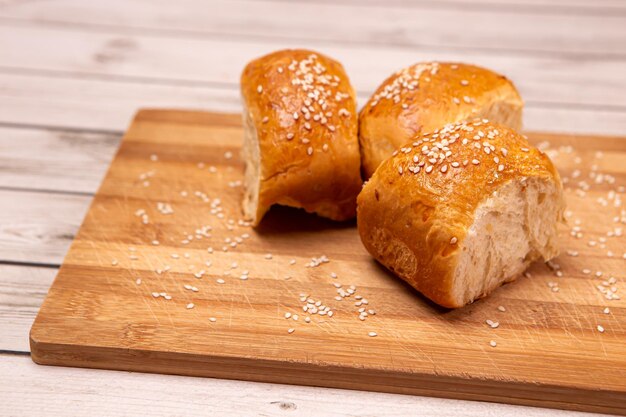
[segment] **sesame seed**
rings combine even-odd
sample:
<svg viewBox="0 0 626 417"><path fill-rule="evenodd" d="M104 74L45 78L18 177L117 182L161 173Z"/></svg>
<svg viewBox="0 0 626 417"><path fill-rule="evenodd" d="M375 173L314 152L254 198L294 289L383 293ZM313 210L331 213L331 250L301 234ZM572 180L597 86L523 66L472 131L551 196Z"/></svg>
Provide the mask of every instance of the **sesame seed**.
<svg viewBox="0 0 626 417"><path fill-rule="evenodd" d="M258 85L257 87L257 91L258 93L262 93L263 89L262 85Z"/></svg>
<svg viewBox="0 0 626 417"><path fill-rule="evenodd" d="M492 340L489 343L491 347L496 347L497 345L496 341Z"/></svg>
<svg viewBox="0 0 626 417"><path fill-rule="evenodd" d="M369 337L376 337L377 335L377 333L373 331L370 331L368 334Z"/></svg>
<svg viewBox="0 0 626 417"><path fill-rule="evenodd" d="M604 314L609 314L610 312L609 308L607 306L603 311Z"/></svg>
<svg viewBox="0 0 626 417"><path fill-rule="evenodd" d="M288 140L292 140L294 138L294 134L292 133L287 133L286 138Z"/></svg>
<svg viewBox="0 0 626 417"><path fill-rule="evenodd" d="M273 256L271 253L267 253L265 256L265 259L270 260L274 257Z"/></svg>
<svg viewBox="0 0 626 417"><path fill-rule="evenodd" d="M211 322L215 322L218 320L214 317L210 317L209 320Z"/></svg>
<svg viewBox="0 0 626 417"><path fill-rule="evenodd" d="M292 314L289 312L288 312L284 314L285 319L287 319L291 318Z"/></svg>
<svg viewBox="0 0 626 417"><path fill-rule="evenodd" d="M288 331L289 335L290 334L294 333L295 329L293 328L289 328Z"/></svg>
<svg viewBox="0 0 626 417"><path fill-rule="evenodd" d="M465 80L461 80L460 83L462 86L466 86L469 85L469 81Z"/></svg>
<svg viewBox="0 0 626 417"><path fill-rule="evenodd" d="M267 116L266 116L262 119L262 123L265 124L269 121L269 117Z"/></svg>
<svg viewBox="0 0 626 417"><path fill-rule="evenodd" d="M450 244L456 244L458 242L458 238L456 237L452 237L450 241Z"/></svg>
<svg viewBox="0 0 626 417"><path fill-rule="evenodd" d="M193 309L195 307L194 303L188 303L186 307L188 309Z"/></svg>
<svg viewBox="0 0 626 417"><path fill-rule="evenodd" d="M473 159L471 162L473 163L471 164L477 165L481 162L477 159Z"/></svg>
<svg viewBox="0 0 626 417"><path fill-rule="evenodd" d="M219 278L215 281L219 284L224 284L225 282L225 280L221 278Z"/></svg>
<svg viewBox="0 0 626 417"><path fill-rule="evenodd" d="M503 164L499 164L501 165L498 165L498 171L501 172L505 169L503 168L505 168Z"/></svg>
<svg viewBox="0 0 626 417"><path fill-rule="evenodd" d="M489 319L487 319L486 322L486 324L490 326L491 328L495 328L494 329L499 327L499 322L495 322Z"/></svg>
<svg viewBox="0 0 626 417"><path fill-rule="evenodd" d="M313 154L313 146L312 148L311 146L307 148L307 153L309 156Z"/></svg>
<svg viewBox="0 0 626 417"><path fill-rule="evenodd" d="M603 333L604 333L605 330L603 326L599 325L597 325L597 328L598 332Z"/></svg>
<svg viewBox="0 0 626 417"><path fill-rule="evenodd" d="M448 168L448 166L447 165L443 165L440 170L441 170L442 174L443 173L447 172Z"/></svg>
<svg viewBox="0 0 626 417"><path fill-rule="evenodd" d="M507 309L503 306L501 305L497 307L498 311L503 312L507 311L505 310Z"/></svg>

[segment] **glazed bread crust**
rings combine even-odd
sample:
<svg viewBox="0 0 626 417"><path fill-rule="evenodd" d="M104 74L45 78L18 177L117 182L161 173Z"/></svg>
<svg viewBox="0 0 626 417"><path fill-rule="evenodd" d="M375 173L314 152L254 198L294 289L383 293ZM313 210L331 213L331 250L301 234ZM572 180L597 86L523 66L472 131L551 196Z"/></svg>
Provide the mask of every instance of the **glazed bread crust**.
<svg viewBox="0 0 626 417"><path fill-rule="evenodd" d="M361 111L359 119L360 126L359 133L364 178L369 178L382 161L389 157L392 152L409 141L416 135L433 131L447 124L475 118L485 118L517 130L521 128L523 102L513 83L503 76L486 69L468 64L427 62L416 64L395 73L383 82Z"/></svg>
<svg viewBox="0 0 626 417"><path fill-rule="evenodd" d="M301 208L312 213L339 221L353 218L356 213L356 197L361 189L360 160L357 131L358 127L355 93L341 64L319 53L306 50L281 50L254 60L245 67L241 77L241 90L244 106L244 122L246 129L243 154L246 162L246 194L243 207L245 214L256 226L270 206L277 204Z"/></svg>
<svg viewBox="0 0 626 417"><path fill-rule="evenodd" d="M530 145L523 136L504 126L477 120L448 126L431 134L420 135L382 163L358 196L357 223L362 242L373 257L435 303L452 308L460 307L488 294L503 283L513 280L532 262L538 259L548 260L557 255L557 225L562 219L564 205L559 175L549 158L543 153Z"/></svg>

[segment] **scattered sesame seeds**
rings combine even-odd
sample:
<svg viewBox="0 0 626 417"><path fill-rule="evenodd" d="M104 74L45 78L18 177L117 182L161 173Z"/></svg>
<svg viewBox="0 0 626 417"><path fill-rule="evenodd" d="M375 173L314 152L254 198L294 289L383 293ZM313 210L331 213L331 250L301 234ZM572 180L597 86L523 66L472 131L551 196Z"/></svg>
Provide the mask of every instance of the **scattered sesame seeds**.
<svg viewBox="0 0 626 417"><path fill-rule="evenodd" d="M490 326L490 327L494 329L499 327L499 322L495 322L489 319L487 319L486 322L486 324Z"/></svg>

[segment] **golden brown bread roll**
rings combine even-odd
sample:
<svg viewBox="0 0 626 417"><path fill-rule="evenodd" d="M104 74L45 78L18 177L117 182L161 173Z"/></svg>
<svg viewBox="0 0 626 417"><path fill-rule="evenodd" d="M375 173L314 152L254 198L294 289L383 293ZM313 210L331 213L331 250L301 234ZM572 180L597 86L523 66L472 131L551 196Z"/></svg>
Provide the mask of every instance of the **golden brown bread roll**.
<svg viewBox="0 0 626 417"><path fill-rule="evenodd" d="M241 77L241 90L243 99L245 133L243 153L246 165L245 177L246 189L243 207L245 215L256 225L271 206L277 204L295 207L335 220L345 220L356 216L356 198L361 188L359 147L357 133L358 126L355 93L341 64L319 53L305 50L282 50L254 60L245 67Z"/></svg>
<svg viewBox="0 0 626 417"><path fill-rule="evenodd" d="M433 133L419 136L382 163L358 196L357 223L360 236L366 248L377 260L431 300L443 306L453 308L460 307L488 294L501 284L515 279L532 262L539 259L548 260L557 255L557 223L562 220L564 205L560 178L550 159L511 129L481 119L447 126Z"/></svg>
<svg viewBox="0 0 626 417"><path fill-rule="evenodd" d="M475 118L486 118L494 122L519 130L521 126L523 101L515 87L506 77L476 66L463 64L430 62L417 64L399 71L383 82L361 111L359 121L359 134L364 178L369 178L382 161L389 157L392 152L409 141L417 134L430 132L447 124Z"/></svg>

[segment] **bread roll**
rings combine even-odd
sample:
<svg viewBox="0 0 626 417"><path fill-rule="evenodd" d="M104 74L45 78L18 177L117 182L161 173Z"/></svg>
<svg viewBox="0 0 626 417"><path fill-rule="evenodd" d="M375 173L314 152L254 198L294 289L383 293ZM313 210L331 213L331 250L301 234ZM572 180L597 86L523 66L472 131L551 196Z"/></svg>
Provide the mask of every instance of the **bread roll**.
<svg viewBox="0 0 626 417"><path fill-rule="evenodd" d="M241 77L241 89L244 107L245 134L243 152L245 163L245 181L246 189L243 206L246 217L256 226L268 209L275 204L301 208L312 213L339 221L354 218L356 211L356 198L361 188L359 147L357 133L358 125L355 93L341 64L319 53L305 50L282 50L254 60L245 67Z"/></svg>
<svg viewBox="0 0 626 417"><path fill-rule="evenodd" d="M391 76L380 86L361 111L359 134L364 178L369 178L382 161L390 156L392 152L409 141L417 134L430 132L447 124L475 118L486 118L494 122L519 130L521 126L523 103L518 92L512 83L506 77L473 65L431 62L417 64L399 71Z"/></svg>
<svg viewBox="0 0 626 417"><path fill-rule="evenodd" d="M525 138L511 129L481 119L447 126L430 134L418 136L389 159L385 160L366 184L358 197L357 221L360 237L367 250L381 263L435 303L452 308L460 307L488 294L502 284L513 280L525 270L531 262L541 259L547 261L557 255L557 224L562 220L564 204L559 174L547 156L529 144Z"/></svg>

